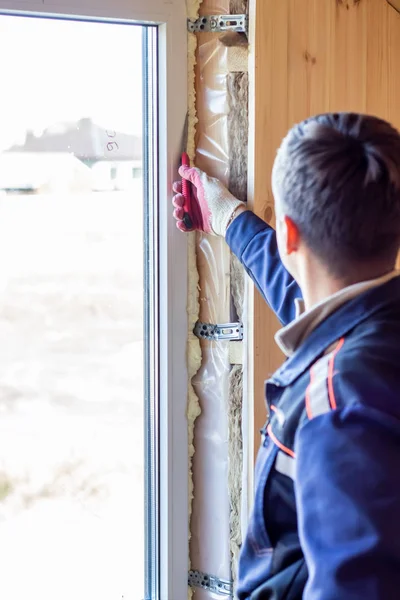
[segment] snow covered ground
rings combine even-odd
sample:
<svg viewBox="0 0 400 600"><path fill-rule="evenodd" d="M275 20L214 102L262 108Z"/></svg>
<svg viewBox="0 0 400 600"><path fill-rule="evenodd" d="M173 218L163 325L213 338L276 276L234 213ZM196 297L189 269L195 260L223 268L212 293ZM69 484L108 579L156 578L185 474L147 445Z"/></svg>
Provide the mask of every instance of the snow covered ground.
<svg viewBox="0 0 400 600"><path fill-rule="evenodd" d="M1 196L0 202L0 592L3 600L140 600L143 596L143 351L142 196L139 182L136 191L63 196Z"/></svg>

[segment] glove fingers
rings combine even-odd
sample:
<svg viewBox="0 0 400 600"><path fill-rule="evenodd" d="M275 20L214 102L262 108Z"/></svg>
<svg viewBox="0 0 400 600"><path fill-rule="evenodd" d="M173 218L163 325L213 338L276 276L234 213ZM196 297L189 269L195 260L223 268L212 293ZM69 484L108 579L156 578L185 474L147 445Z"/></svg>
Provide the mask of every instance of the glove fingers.
<svg viewBox="0 0 400 600"><path fill-rule="evenodd" d="M182 220L178 220L176 224L177 228L182 232L187 233L193 230L191 229L187 229Z"/></svg>
<svg viewBox="0 0 400 600"><path fill-rule="evenodd" d="M176 208L173 212L173 216L176 220L181 221L183 220L185 214L183 208Z"/></svg>
<svg viewBox="0 0 400 600"><path fill-rule="evenodd" d="M181 194L182 192L182 183L181 181L177 181L173 183L172 187L173 191L177 194Z"/></svg>
<svg viewBox="0 0 400 600"><path fill-rule="evenodd" d="M173 206L176 208L181 208L184 206L185 200L184 196L181 194L177 194L173 197L172 202Z"/></svg>

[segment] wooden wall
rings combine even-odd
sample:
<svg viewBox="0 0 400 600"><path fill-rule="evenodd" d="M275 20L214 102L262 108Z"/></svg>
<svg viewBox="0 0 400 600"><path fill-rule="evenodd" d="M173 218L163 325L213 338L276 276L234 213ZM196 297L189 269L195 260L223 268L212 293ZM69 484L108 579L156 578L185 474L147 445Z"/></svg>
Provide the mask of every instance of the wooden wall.
<svg viewBox="0 0 400 600"><path fill-rule="evenodd" d="M270 175L277 148L289 128L295 123L313 114L328 111L357 111L375 114L387 119L400 129L400 14L384 0L255 0L255 60L254 185L254 211L270 223L274 223ZM265 408L263 396L263 382L283 360L272 337L279 325L257 292L254 303L254 342L255 448L259 443L259 430L265 419Z"/></svg>

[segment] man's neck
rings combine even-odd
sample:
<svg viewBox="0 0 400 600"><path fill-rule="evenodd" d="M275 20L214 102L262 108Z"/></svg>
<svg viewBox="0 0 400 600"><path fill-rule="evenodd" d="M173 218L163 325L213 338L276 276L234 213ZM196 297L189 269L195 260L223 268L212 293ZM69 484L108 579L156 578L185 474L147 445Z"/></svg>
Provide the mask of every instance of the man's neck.
<svg viewBox="0 0 400 600"><path fill-rule="evenodd" d="M350 286L382 277L393 271L394 265L386 266L381 266L374 268L361 268L355 273L344 278L334 278L327 274L325 270L321 267L314 268L307 273L304 278L305 282L304 288L302 289L305 308L307 310L338 292Z"/></svg>

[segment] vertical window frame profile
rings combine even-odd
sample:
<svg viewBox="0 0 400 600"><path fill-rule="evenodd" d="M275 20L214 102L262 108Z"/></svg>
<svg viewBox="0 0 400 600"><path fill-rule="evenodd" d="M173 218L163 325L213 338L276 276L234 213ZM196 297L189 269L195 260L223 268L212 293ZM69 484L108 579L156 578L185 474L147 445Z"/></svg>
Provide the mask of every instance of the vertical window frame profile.
<svg viewBox="0 0 400 600"><path fill-rule="evenodd" d="M158 241L158 152L157 138L158 126L158 82L157 78L158 66L157 62L158 30L153 26L142 28L143 96L143 153L144 175L143 179L145 207L144 214L144 238L145 242L144 255L145 292L144 315L144 355L147 359L144 366L145 414L144 425L145 461L145 598L157 598L160 584L159 578L160 558L159 536L160 522L159 504L160 492L159 467L159 437L157 433L159 426L159 354L157 350L159 345L159 301L160 287L158 267L159 246Z"/></svg>
<svg viewBox="0 0 400 600"><path fill-rule="evenodd" d="M186 412L187 390L186 346L187 338L187 238L177 232L171 213L170 203L172 182L176 179L187 107L187 59L186 0L171 0L167 3L163 0L121 0L0 0L0 14L131 23L150 26L152 39L144 37L144 45L151 43L155 49L152 80L157 79L151 136L154 151L147 195L153 199L144 224L147 240L152 240L155 253L145 253L145 262L153 267L147 270L151 277L153 296L145 315L145 331L150 358L145 376L145 387L149 402L147 418L153 427L146 429L146 462L145 485L153 483L147 494L146 525L148 542L144 551L147 565L145 600L167 600L187 597L188 555L188 447ZM112 73L105 83L112 84ZM145 144L144 151L151 149Z"/></svg>

